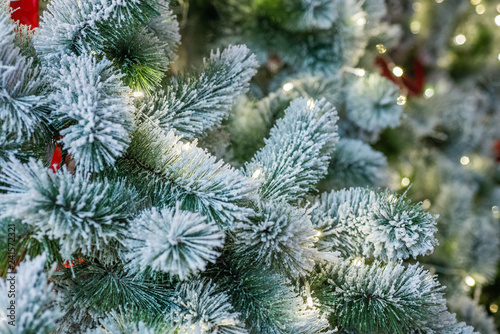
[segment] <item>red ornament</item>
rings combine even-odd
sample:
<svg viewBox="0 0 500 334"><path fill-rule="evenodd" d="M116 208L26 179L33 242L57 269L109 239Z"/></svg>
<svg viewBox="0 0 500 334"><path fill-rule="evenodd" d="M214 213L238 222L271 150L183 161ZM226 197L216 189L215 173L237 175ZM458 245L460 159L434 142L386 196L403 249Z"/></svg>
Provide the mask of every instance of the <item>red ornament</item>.
<svg viewBox="0 0 500 334"><path fill-rule="evenodd" d="M494 158L496 162L500 163L500 139L498 139L494 141L493 148Z"/></svg>
<svg viewBox="0 0 500 334"><path fill-rule="evenodd" d="M15 21L19 21L22 24L35 28L39 26L39 0L17 0L10 2L10 7L15 11L12 13L12 17Z"/></svg>
<svg viewBox="0 0 500 334"><path fill-rule="evenodd" d="M378 65L381 71L381 75L387 78L399 86L401 90L406 91L408 96L421 96L424 90L425 76L424 67L420 59L417 58L414 62L414 77L409 77L406 73L399 77L395 76L392 72L386 57L380 56L375 59L375 64Z"/></svg>

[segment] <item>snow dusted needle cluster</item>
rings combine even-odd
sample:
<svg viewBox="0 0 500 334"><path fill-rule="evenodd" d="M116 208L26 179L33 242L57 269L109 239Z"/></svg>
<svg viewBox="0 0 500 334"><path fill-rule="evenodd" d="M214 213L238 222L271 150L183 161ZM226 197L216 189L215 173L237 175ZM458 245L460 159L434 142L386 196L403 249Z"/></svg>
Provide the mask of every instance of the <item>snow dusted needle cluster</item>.
<svg viewBox="0 0 500 334"><path fill-rule="evenodd" d="M9 275L6 281L0 279L0 292L3 296L0 300L1 309L0 312L0 332L7 334L48 334L53 332L56 328L56 322L64 315L56 305L57 296L53 289L53 284L48 283L48 277L44 271L44 267L46 259L46 255L41 255L31 260L28 259L17 268L17 273ZM10 306L10 301L7 297L12 289L16 295L14 312L16 316L15 319L8 318L8 308ZM13 320L11 324L8 323Z"/></svg>
<svg viewBox="0 0 500 334"><path fill-rule="evenodd" d="M91 172L102 170L106 166L113 165L117 157L121 156L128 146L130 140L129 135L133 127L131 98L125 97L130 93L130 89L122 84L121 77L112 67L112 63L105 58L99 61L89 54L84 54L80 56L62 56L59 67L53 70L52 77L55 91L51 96L56 105L55 116L59 116L59 122L68 126L61 130L62 142L81 169Z"/></svg>
<svg viewBox="0 0 500 334"><path fill-rule="evenodd" d="M128 266L135 271L144 270L149 267L154 270L168 273L172 275L178 275L181 280L185 279L191 274L199 270L204 271L207 261L214 263L219 254L216 249L222 247L224 242L224 235L213 222L206 222L206 218L195 213L179 210L179 205L174 209L161 209L153 208L145 211L132 221L129 230L130 235L125 243L126 252L126 258L130 260Z"/></svg>
<svg viewBox="0 0 500 334"><path fill-rule="evenodd" d="M330 154L338 140L336 122L338 118L335 109L325 100L316 101L303 98L298 98L292 102L285 112L285 116L279 120L271 130L270 136L265 142L265 147L258 151L250 162L245 165L245 171L247 176L264 181L258 190L263 198L275 200L295 200L302 194L312 188L327 172Z"/></svg>

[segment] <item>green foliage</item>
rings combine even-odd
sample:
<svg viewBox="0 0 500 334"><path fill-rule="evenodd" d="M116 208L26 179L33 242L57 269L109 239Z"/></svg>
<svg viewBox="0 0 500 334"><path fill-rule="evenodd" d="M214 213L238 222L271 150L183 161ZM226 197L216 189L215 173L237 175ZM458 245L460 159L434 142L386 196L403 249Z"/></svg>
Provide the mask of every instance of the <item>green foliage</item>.
<svg viewBox="0 0 500 334"><path fill-rule="evenodd" d="M379 261L369 265L357 265L351 266L341 263L320 265L310 289L314 292L313 296L319 300L323 312L332 313L333 325L338 326L348 331L359 333L405 333L423 330L433 330L428 325L441 313L446 311L446 306L441 287L434 276L417 265L404 266L398 263L381 264Z"/></svg>

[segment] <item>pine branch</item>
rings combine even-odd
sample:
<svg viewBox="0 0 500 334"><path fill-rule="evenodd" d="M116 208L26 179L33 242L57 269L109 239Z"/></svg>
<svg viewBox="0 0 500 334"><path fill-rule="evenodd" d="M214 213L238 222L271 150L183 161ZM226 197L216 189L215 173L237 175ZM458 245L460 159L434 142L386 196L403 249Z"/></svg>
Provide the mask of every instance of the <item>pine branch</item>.
<svg viewBox="0 0 500 334"><path fill-rule="evenodd" d="M150 19L159 15L156 0L90 0L82 1L77 5L71 0L53 0L43 15L35 43L36 50L45 57L54 57L61 53L75 52L79 54L84 51L89 52L99 46L103 45L107 39L115 34L117 28L129 28L147 23Z"/></svg>
<svg viewBox="0 0 500 334"><path fill-rule="evenodd" d="M445 288L440 285L436 278L416 264L405 267L398 263L390 262L385 265L375 261L372 265L360 265L350 266L342 263L326 265L320 270L311 285L314 295L320 302L322 311L329 313L335 320L333 326L339 326L348 331L353 331L359 333L375 333L379 332L392 333L425 332L433 329L428 325L433 325L434 321L441 313L446 312L446 302L441 291Z"/></svg>
<svg viewBox="0 0 500 334"><path fill-rule="evenodd" d="M234 230L235 236L235 251L241 254L245 254L250 266L255 267L265 266L278 273L291 278L304 275L312 269L317 253L314 247L314 237L317 232L313 230L308 211L304 209L297 209L284 202L261 202L254 218L248 223L239 223Z"/></svg>
<svg viewBox="0 0 500 334"><path fill-rule="evenodd" d="M126 228L126 221L134 211L137 200L137 196L134 191L126 187L124 181L109 182L105 179L101 181L93 182L87 177L77 173L73 175L63 168L55 174L32 159L28 164L22 164L18 161L12 160L5 167L0 175L0 181L10 186L0 188L7 192L0 195L1 217L9 217L21 220L36 229L36 236L40 241L45 237L51 240L58 240L61 247L61 254L64 259L72 259L72 253L78 250L86 254L95 254L95 252L105 252L101 258L103 262L112 261L117 255L116 242L120 243L123 239Z"/></svg>
<svg viewBox="0 0 500 334"><path fill-rule="evenodd" d="M223 247L224 235L213 222L205 222L205 217L191 212L181 211L178 204L175 209L158 209L154 208L145 210L129 224L129 238L125 241L126 257L130 262L127 266L134 271L144 270L149 266L154 270L165 272L174 275L178 275L181 280L185 279L192 273L205 270L206 262L214 262L219 254L215 249Z"/></svg>
<svg viewBox="0 0 500 334"><path fill-rule="evenodd" d="M222 292L217 292L217 287L210 280L204 279L196 279L179 283L176 288L174 301L179 307L172 312L167 318L172 319L180 327L179 331L182 333L209 333L232 334L244 334L248 333L244 328L239 319L239 313L233 312L233 308L229 302L229 298L227 294Z"/></svg>
<svg viewBox="0 0 500 334"><path fill-rule="evenodd" d="M16 35L15 30L17 26L10 20L10 10L0 10L0 126L2 142L4 147L9 143L20 143L34 137L42 138L46 134L46 130L48 113L45 96L45 83L38 67L33 66L33 59L23 56L20 49L16 46Z"/></svg>
<svg viewBox="0 0 500 334"><path fill-rule="evenodd" d="M60 124L71 124L60 131L63 137L61 141L75 160L78 167L91 172L102 170L105 166L113 165L115 161L126 149L129 143L129 134L133 127L131 99L125 96L130 92L120 81L121 76L112 67L112 63L106 59L98 61L90 55L80 56L62 56L59 67L53 70L53 87L55 91L51 96L56 105L54 116Z"/></svg>
<svg viewBox="0 0 500 334"><path fill-rule="evenodd" d="M302 298L294 290L286 278L261 267L247 266L242 256L246 255L226 251L215 265L202 274L212 278L219 287L221 292L228 292L230 296L230 301L236 311L240 313L243 319L250 334L285 334L290 333L307 334L320 332L328 327L328 323L313 309L307 309Z"/></svg>
<svg viewBox="0 0 500 334"><path fill-rule="evenodd" d="M119 264L102 265L91 261L86 261L77 265L71 270L67 270L64 276L56 280L56 288L60 291L61 297L60 303L65 312L65 316L62 322L62 330L71 328L80 332L92 324L96 324L98 320L104 317L113 310L118 310L126 305L129 313L133 314L149 323L154 319L162 318L167 313L177 306L173 302L173 290L162 282L145 279L127 274Z"/></svg>
<svg viewBox="0 0 500 334"><path fill-rule="evenodd" d="M0 332L8 334L46 334L53 333L57 325L56 324L63 315L60 309L54 305L56 298L52 284L47 283L48 278L44 271L44 266L46 259L45 254L21 263L17 269L17 274L13 275L8 275L7 281L0 280L0 292L3 296L0 300ZM14 325L7 323L13 319L6 317L11 314L7 312L11 300L15 300L15 316ZM7 298L7 296L14 294L16 298ZM8 292L12 290L11 284L15 286L14 292ZM8 279L15 275L14 281Z"/></svg>
<svg viewBox="0 0 500 334"><path fill-rule="evenodd" d="M315 101L302 98L293 101L285 111L285 117L277 121L276 125L271 130L270 137L265 141L266 146L257 152L251 162L245 165L245 172L247 176L264 181L259 190L260 195L264 198L274 200L285 200L289 202L294 201L303 196L307 191L312 190L317 181L326 174L329 160L329 155L338 139L336 123L337 119L336 112L331 105L323 100Z"/></svg>
<svg viewBox="0 0 500 334"><path fill-rule="evenodd" d="M348 118L358 126L363 129L368 131L377 133L386 128L396 128L400 123L400 119L402 112L402 106L397 104L397 100L400 93L398 87L386 79L377 74L370 74L369 76L356 78L354 83L348 86L346 101L346 110Z"/></svg>
<svg viewBox="0 0 500 334"><path fill-rule="evenodd" d="M375 186L380 185L383 181L385 176L385 171L387 167L387 158L381 153L372 149L369 145L357 139L341 138L338 143L335 150L332 154L331 160L328 171L328 177L325 181L330 189L335 188L341 188L349 186Z"/></svg>
<svg viewBox="0 0 500 334"><path fill-rule="evenodd" d="M135 130L129 150L129 154L141 164L148 169L164 176L163 182L171 185L175 190L175 201L181 202L181 209L200 213L213 221L226 228L232 226L235 220L244 221L252 214L252 210L243 206L254 199L258 182L245 177L235 170L226 165L221 161L216 162L216 159L197 147L196 143L182 144L172 131L165 134L163 130L147 123L143 123Z"/></svg>
<svg viewBox="0 0 500 334"><path fill-rule="evenodd" d="M167 132L173 128L177 134L181 135L187 139L192 140L219 126L223 119L227 118L236 97L244 93L248 90L250 80L256 72L257 64L254 57L244 45L230 46L221 52L219 50L212 52L209 60L205 59L203 72L196 78L186 75L172 78L165 88L165 91L159 93L151 99L143 102L139 107L144 114L157 121L159 126Z"/></svg>
<svg viewBox="0 0 500 334"><path fill-rule="evenodd" d="M387 192L376 193L365 188L351 188L322 195L318 202L318 206L312 213L312 222L322 234L317 244L319 250L332 251L340 251L344 257L360 256L362 255L383 260L405 259L411 256L415 258L419 255L425 255L431 253L437 243L434 234L437 230L435 226L437 217L425 212L421 204L414 204L405 199L405 195L398 195Z"/></svg>

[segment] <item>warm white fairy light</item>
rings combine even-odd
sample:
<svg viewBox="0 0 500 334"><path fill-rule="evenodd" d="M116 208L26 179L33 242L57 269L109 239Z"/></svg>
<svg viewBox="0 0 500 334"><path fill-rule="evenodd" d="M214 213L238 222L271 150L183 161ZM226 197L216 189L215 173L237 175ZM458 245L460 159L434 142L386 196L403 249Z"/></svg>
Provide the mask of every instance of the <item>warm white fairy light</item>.
<svg viewBox="0 0 500 334"><path fill-rule="evenodd" d="M307 103L307 108L308 106L309 110L313 110L315 107L315 103L314 99L310 98L312 99L309 99Z"/></svg>
<svg viewBox="0 0 500 334"><path fill-rule="evenodd" d="M419 2L417 1L413 3L412 6L413 10L416 12L420 11L422 8L422 4Z"/></svg>
<svg viewBox="0 0 500 334"><path fill-rule="evenodd" d="M358 24L356 25L362 26L366 24L366 19L365 17L361 17L359 18L358 18L356 22Z"/></svg>
<svg viewBox="0 0 500 334"><path fill-rule="evenodd" d="M500 15L497 15L495 18L495 24L498 26L500 26Z"/></svg>
<svg viewBox="0 0 500 334"><path fill-rule="evenodd" d="M493 206L492 209L493 217L496 218L500 218L500 208L497 206Z"/></svg>
<svg viewBox="0 0 500 334"><path fill-rule="evenodd" d="M359 68L355 68L357 69L353 69L355 70L353 71L355 75L360 77L364 76L366 72L364 71L366 70Z"/></svg>
<svg viewBox="0 0 500 334"><path fill-rule="evenodd" d="M283 91L287 92L293 89L294 86L293 83L289 82L287 83L285 83L282 88L283 90Z"/></svg>
<svg viewBox="0 0 500 334"><path fill-rule="evenodd" d="M402 177L401 184L403 187L407 187L410 183L410 179L408 177L404 177L403 179Z"/></svg>
<svg viewBox="0 0 500 334"><path fill-rule="evenodd" d="M475 282L474 278L470 277L472 276L466 276L464 280L466 284L470 287L473 287L474 286L476 282Z"/></svg>
<svg viewBox="0 0 500 334"><path fill-rule="evenodd" d="M470 162L470 158L466 156L462 156L460 160L460 163L465 166L469 164Z"/></svg>
<svg viewBox="0 0 500 334"><path fill-rule="evenodd" d="M496 7L497 12L499 12L500 14L500 5L499 3Z"/></svg>
<svg viewBox="0 0 500 334"><path fill-rule="evenodd" d="M420 32L421 24L419 21L412 21L410 24L410 29L413 34L418 34Z"/></svg>
<svg viewBox="0 0 500 334"><path fill-rule="evenodd" d="M351 265L354 266L358 266L358 267L363 265L364 262L362 258L361 257L357 257L355 258L351 261Z"/></svg>
<svg viewBox="0 0 500 334"><path fill-rule="evenodd" d="M499 308L497 304L490 304L489 308L490 312L494 314L497 313Z"/></svg>
<svg viewBox="0 0 500 334"><path fill-rule="evenodd" d="M381 54L383 54L387 51L386 47L382 44L377 44L376 47L377 51Z"/></svg>
<svg viewBox="0 0 500 334"><path fill-rule="evenodd" d="M431 88L427 88L424 92L424 97L428 99L431 98L434 94L435 93L433 89Z"/></svg>
<svg viewBox="0 0 500 334"><path fill-rule="evenodd" d="M431 201L429 199L425 199L422 203L423 208L426 210L428 210L431 206Z"/></svg>
<svg viewBox="0 0 500 334"><path fill-rule="evenodd" d="M471 4L477 6L475 5L479 5L481 2L481 0L470 0Z"/></svg>
<svg viewBox="0 0 500 334"><path fill-rule="evenodd" d="M263 171L259 168L255 170L252 176L253 179L257 179L261 174L262 172Z"/></svg>
<svg viewBox="0 0 500 334"><path fill-rule="evenodd" d="M406 96L402 95L400 95L397 99L397 103L398 105L402 105L406 104Z"/></svg>
<svg viewBox="0 0 500 334"><path fill-rule="evenodd" d="M135 91L134 93L133 91L133 96L136 97L143 97L144 95L145 94L141 91Z"/></svg>
<svg viewBox="0 0 500 334"><path fill-rule="evenodd" d="M481 5L476 6L475 10L478 15L481 15L485 13L486 9L484 5L480 4Z"/></svg>
<svg viewBox="0 0 500 334"><path fill-rule="evenodd" d="M463 45L466 41L466 37L462 34L460 34L456 36L455 35L454 42L457 45Z"/></svg>
<svg viewBox="0 0 500 334"><path fill-rule="evenodd" d="M322 236L322 232L318 230L315 230L316 234L315 232L315 237L319 237Z"/></svg>
<svg viewBox="0 0 500 334"><path fill-rule="evenodd" d="M184 143L181 147L182 150L184 151L189 150L191 146L189 142L188 143Z"/></svg>
<svg viewBox="0 0 500 334"><path fill-rule="evenodd" d="M499 62L500 60L500 53L499 53L497 59L498 57Z"/></svg>
<svg viewBox="0 0 500 334"><path fill-rule="evenodd" d="M404 72L402 68L397 66L396 66L392 69L392 73L397 77L401 77L402 76Z"/></svg>
<svg viewBox="0 0 500 334"><path fill-rule="evenodd" d="M439 3L438 4L443 2L445 0L434 0L437 2L435 3Z"/></svg>

